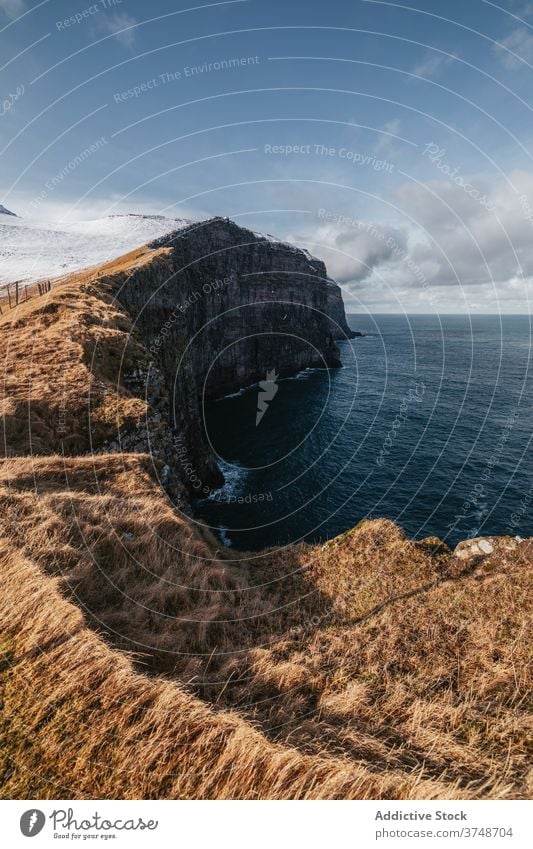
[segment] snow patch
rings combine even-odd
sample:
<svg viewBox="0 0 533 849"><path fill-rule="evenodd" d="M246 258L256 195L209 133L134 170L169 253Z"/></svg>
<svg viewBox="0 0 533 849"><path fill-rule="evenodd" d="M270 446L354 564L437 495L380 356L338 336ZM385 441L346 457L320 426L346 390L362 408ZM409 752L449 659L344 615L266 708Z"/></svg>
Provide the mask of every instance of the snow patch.
<svg viewBox="0 0 533 849"><path fill-rule="evenodd" d="M0 287L15 281L25 282L47 278L52 278L111 260L165 235L189 225L190 221L154 215L111 215L103 218L85 221L65 222L48 222L20 218L8 213L0 216Z"/></svg>

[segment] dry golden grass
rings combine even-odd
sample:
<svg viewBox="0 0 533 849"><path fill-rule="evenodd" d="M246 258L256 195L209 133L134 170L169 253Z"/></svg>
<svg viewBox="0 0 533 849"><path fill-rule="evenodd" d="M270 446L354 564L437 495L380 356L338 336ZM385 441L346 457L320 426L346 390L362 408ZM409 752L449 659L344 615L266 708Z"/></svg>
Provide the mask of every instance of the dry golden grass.
<svg viewBox="0 0 533 849"><path fill-rule="evenodd" d="M164 262L167 249L152 250L143 248L99 267L98 271L80 272L57 282L50 292L42 296L36 295L0 317L0 358L2 365L2 393L0 412L2 419L5 454L83 453L94 446L117 437L117 431L131 429L146 416L146 403L135 397L121 384L120 377L133 363L146 363L150 358L132 330L132 319L114 300L111 293L112 283L116 283L147 263Z"/></svg>
<svg viewBox="0 0 533 849"><path fill-rule="evenodd" d="M411 543L394 524L384 520L368 522L322 546L300 545L231 559L206 529L177 512L156 482L151 458L145 455L59 456L56 444L57 384L67 387L73 451L88 451L87 388L103 382L99 402L105 410L117 362L94 367L95 339L107 351L132 350L132 358L145 355L137 339L130 341L129 317L111 303L106 275L97 280L80 275L26 306L1 342L8 357L14 349L40 403L31 428L43 456L6 458L0 471L0 531L3 734L0 770L3 797L28 798L524 798L532 793L527 747L531 741L530 597L533 552L528 542L494 538L492 554L460 559L436 540ZM27 410L28 392L7 374L4 400L8 427ZM106 274L127 274L132 261L161 261L141 253ZM119 385L120 404L144 404ZM23 454L28 441L11 430L15 450Z"/></svg>
<svg viewBox="0 0 533 849"><path fill-rule="evenodd" d="M407 542L395 526L385 521L369 522L324 547L299 546L255 560L227 561L206 531L198 532L172 508L151 477L151 458L131 455L90 458L13 459L5 463L1 481L3 598L0 617L4 644L4 794L19 796L71 796L290 798L318 797L387 798L522 797L528 795L528 642L525 638L532 556L528 543L498 542L492 556L463 564L449 553L430 554L424 546Z"/></svg>

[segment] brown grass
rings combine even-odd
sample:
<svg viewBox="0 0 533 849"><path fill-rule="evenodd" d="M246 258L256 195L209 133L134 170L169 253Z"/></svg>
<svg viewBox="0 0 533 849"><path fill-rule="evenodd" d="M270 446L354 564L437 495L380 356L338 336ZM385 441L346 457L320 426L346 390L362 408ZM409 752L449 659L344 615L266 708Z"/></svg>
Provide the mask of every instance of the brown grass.
<svg viewBox="0 0 533 849"><path fill-rule="evenodd" d="M460 559L436 539L413 544L388 520L368 522L320 547L303 545L231 559L208 531L174 508L156 482L151 458L145 455L59 456L53 420L58 413L57 384L67 390L73 450L87 451L86 387L104 384L96 408L114 393L126 406L143 403L106 377L107 364L94 368L94 340L107 351L131 349L133 358L144 355L138 340L130 341L129 317L113 305L106 288L107 272L96 282L80 274L25 308L16 321L0 320L1 343L8 358L14 351L40 405L32 420L32 435L49 455L6 459L0 473L0 529L3 734L0 770L4 798L523 798L530 795L533 781L528 769L530 669L531 544L507 538L493 539L494 553ZM28 391L6 372L5 413L8 428L27 414ZM27 441L16 429L8 431L8 443L22 454ZM140 252L112 272L127 273L131 261L160 261Z"/></svg>
<svg viewBox="0 0 533 849"><path fill-rule="evenodd" d="M254 561L247 557L236 563L216 555L215 543L175 512L151 478L149 457L125 455L82 459L9 460L5 465L0 494L5 524L1 549L4 587L0 618L3 633L6 731L4 793L17 796L50 795L103 796L292 798L315 797L386 798L522 797L528 794L527 744L530 728L525 706L528 690L526 629L531 561L529 544L501 541L492 556L465 564L448 553L434 555L406 540L394 525L385 521L369 522L323 548L301 546Z"/></svg>
<svg viewBox="0 0 533 849"><path fill-rule="evenodd" d="M5 454L83 453L95 446L115 438L120 430L132 429L145 417L147 406L143 400L135 397L123 386L120 377L134 363L146 363L150 358L134 333L130 316L116 304L111 293L111 286L147 263L163 262L167 249L153 250L142 248L102 266L96 271L82 271L57 282L49 294L33 297L0 317L0 359L2 363L2 394L0 412L2 419Z"/></svg>

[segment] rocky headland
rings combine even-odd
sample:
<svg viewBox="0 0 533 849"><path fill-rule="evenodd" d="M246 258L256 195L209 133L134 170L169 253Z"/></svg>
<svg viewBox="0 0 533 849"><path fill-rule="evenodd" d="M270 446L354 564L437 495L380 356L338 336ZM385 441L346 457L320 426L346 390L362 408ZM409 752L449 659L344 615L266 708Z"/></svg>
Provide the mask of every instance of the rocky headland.
<svg viewBox="0 0 533 849"><path fill-rule="evenodd" d="M388 520L367 521L322 545L297 544L250 554L227 550L190 512L190 495L198 486L214 486L221 478L202 431L202 400L262 379L267 369L289 374L306 366L339 367L335 327L342 326L341 302L321 263L304 253L215 218L97 267L71 275L0 316L0 351L3 368L1 420L6 457L0 471L0 569L0 690L0 782L8 798L426 799L527 798L531 793L529 697L532 551L530 541L509 537L469 540L452 551L436 537L412 542Z"/></svg>
<svg viewBox="0 0 533 849"><path fill-rule="evenodd" d="M180 498L184 486L190 495L203 495L225 482L204 433L203 403L266 379L267 372L284 378L307 368L338 368L342 365L336 341L356 336L347 325L340 287L328 277L324 263L302 250L242 228L224 217L188 225L116 260L58 281L44 304L33 298L6 320L21 329L27 318L40 327L38 342L44 338L43 324L57 351L55 359L20 350L17 363L9 361L17 347L6 342L6 393L3 399L6 440L10 453L106 453L127 452L148 453L162 466L160 480L173 498ZM28 367L33 390L29 406L19 374ZM90 382L90 399L80 396L74 387ZM21 332L19 344L35 345L35 339ZM85 370L84 376L73 377L74 363ZM71 346L82 346L75 354Z"/></svg>
<svg viewBox="0 0 533 849"><path fill-rule="evenodd" d="M135 375L124 375L131 389L137 382L137 391L163 384L171 407L166 413L174 433L179 435L180 460L167 458L172 476L177 468L184 483L204 492L224 481L205 440L203 430L202 404L208 400L231 393L264 379L268 371L284 378L306 368L338 368L342 364L335 340L351 338L355 335L347 325L340 287L328 277L324 263L292 245L272 240L243 228L228 219L216 218L187 227L153 242L149 247L165 255L133 272L113 290L116 298L132 318L135 329L153 360L148 372L138 368Z"/></svg>

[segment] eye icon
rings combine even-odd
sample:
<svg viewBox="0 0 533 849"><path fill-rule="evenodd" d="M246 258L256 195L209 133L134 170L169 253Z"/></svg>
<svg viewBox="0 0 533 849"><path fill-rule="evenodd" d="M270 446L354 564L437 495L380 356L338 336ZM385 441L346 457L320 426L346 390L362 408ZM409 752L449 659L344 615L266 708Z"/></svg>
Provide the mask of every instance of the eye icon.
<svg viewBox="0 0 533 849"><path fill-rule="evenodd" d="M30 809L22 814L20 821L20 829L23 835L27 837L33 837L40 833L44 826L46 821L45 813L37 809Z"/></svg>

